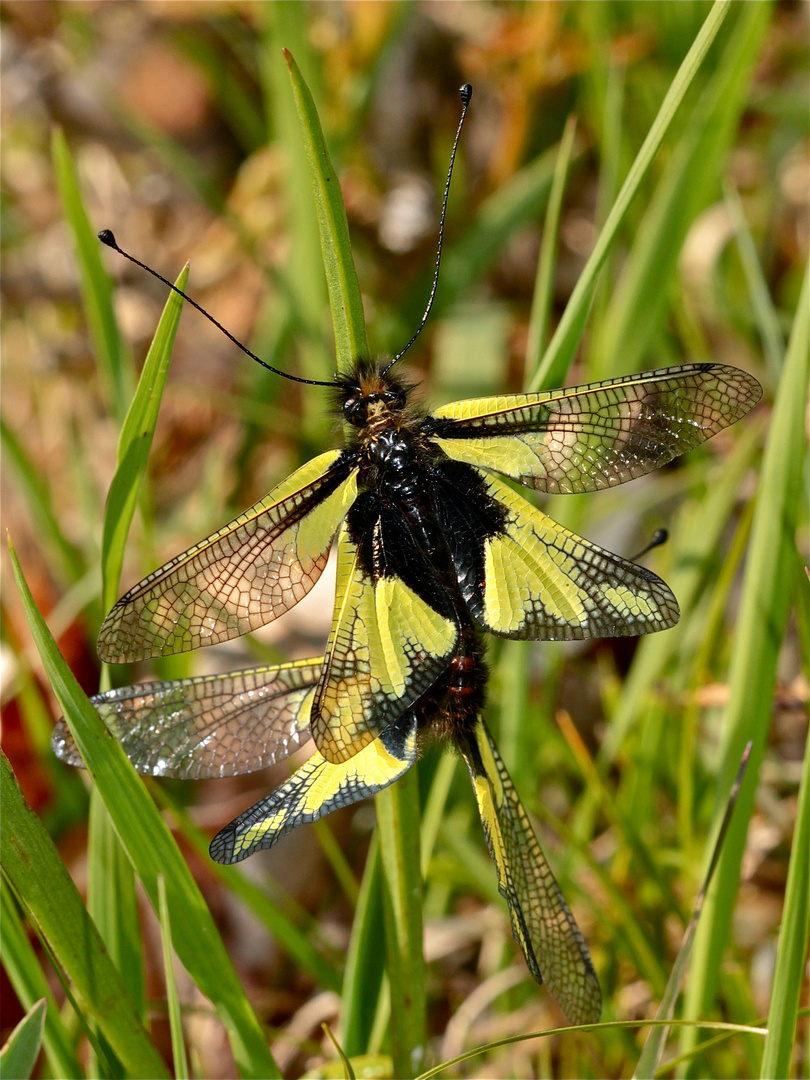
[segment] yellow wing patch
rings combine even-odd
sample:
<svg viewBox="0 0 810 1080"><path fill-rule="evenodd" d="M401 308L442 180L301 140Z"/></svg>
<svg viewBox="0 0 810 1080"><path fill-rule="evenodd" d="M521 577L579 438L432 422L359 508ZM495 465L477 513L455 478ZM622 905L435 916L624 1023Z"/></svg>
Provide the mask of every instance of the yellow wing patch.
<svg viewBox="0 0 810 1080"><path fill-rule="evenodd" d="M557 640L636 635L664 629L677 623L679 612L676 600L666 584L649 571L600 548L556 523L495 477L486 478L488 491L509 513L504 532L484 541L484 589L469 600L472 612L487 630L499 635L527 639Z"/></svg>
<svg viewBox="0 0 810 1080"><path fill-rule="evenodd" d="M415 713L410 711L346 762L335 764L326 761L318 751L286 782L269 796L255 804L217 834L211 844L210 853L215 861L228 864L240 861L258 850L273 846L281 836L302 824L312 822L333 811L370 796L390 785L409 769L418 756L416 737L417 721Z"/></svg>
<svg viewBox="0 0 810 1080"><path fill-rule="evenodd" d="M358 550L344 525L339 534L336 599L333 622L311 720L313 739L326 760L333 763L345 762L398 718L438 677L452 658L459 636L457 622L438 613L398 577L381 577L374 583L360 567Z"/></svg>
<svg viewBox="0 0 810 1080"><path fill-rule="evenodd" d="M543 393L501 396L452 402L435 410L433 438L449 457L489 470L497 471L523 484L550 493L575 493L611 487L652 471L736 422L758 402L762 388L748 373L720 364L689 364Z"/></svg>
<svg viewBox="0 0 810 1080"><path fill-rule="evenodd" d="M149 657L185 651L231 639L270 622L296 604L312 588L324 568L335 532L356 496L356 471L342 477L330 472L342 452L333 450L310 461L228 525L150 574L118 601L102 624L98 648L100 658L107 662L129 662Z"/></svg>
<svg viewBox="0 0 810 1080"><path fill-rule="evenodd" d="M601 992L584 939L564 899L496 747L483 722L479 717L473 733L459 745L469 770L487 842L497 870L499 890L508 903L513 933L531 973L538 983L545 983L571 1023L582 1024L598 1022L601 1010Z"/></svg>

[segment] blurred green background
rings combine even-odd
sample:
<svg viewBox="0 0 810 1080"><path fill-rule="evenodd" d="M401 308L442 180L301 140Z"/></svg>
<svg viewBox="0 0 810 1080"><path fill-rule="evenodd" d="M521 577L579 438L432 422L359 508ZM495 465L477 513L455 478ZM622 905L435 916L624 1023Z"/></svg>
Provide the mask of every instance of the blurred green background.
<svg viewBox="0 0 810 1080"><path fill-rule="evenodd" d="M280 48L290 48L313 92L344 196L373 352L395 352L415 329L429 293L441 193L464 80L476 88L450 196L442 275L433 316L407 364L427 403L521 388L533 374L656 114L711 6L706 3L256 3L252 2L2 3L3 515L35 597L82 687L97 692L101 525L122 419L167 290L108 251L102 258L114 281L114 325L90 314L50 150L55 127L63 132L92 229L113 228L120 245L173 280L189 259L189 293L270 364L325 379L334 371L329 311L312 196ZM653 1017L693 908L742 727L757 741L737 859L719 871L731 900L698 950L686 1014L751 1023L768 1015L807 729L807 448L791 455L785 552L753 601L747 546L774 490L754 494L806 266L808 246L808 7L800 3L733 5L610 248L568 384L692 360L717 359L749 370L764 384L764 401L746 421L657 474L593 497L557 497L542 504L559 521L626 557L643 548L655 528L668 527L672 541L644 561L672 585L684 611L679 628L643 641L494 645L490 720L507 763L586 937L604 990L606 1020ZM229 520L314 453L337 444L341 433L324 390L293 386L258 368L190 308L183 312L121 588ZM298 1075L336 1057L320 1022L340 1033L343 964L375 814L368 803L301 830L238 870L300 929L335 975L329 986L295 962L232 885L177 832L284 1075ZM462 768L442 767L438 750L419 764L422 799L442 808L424 884L430 1064L491 1040L561 1024L554 1002L531 982L514 945ZM86 888L86 779L53 760L47 742L56 710L3 556L3 746L28 801L51 833L75 882ZM308 600L252 639L112 674L117 682L180 676L320 653L329 627L328 575ZM607 1030L596 1035L509 1045L459 1067L466 1076L630 1076L644 1038L637 1031ZM168 794L208 836L287 775L282 767L239 780L167 785ZM196 1076L235 1075L223 1029L190 978L178 971L186 1038ZM158 924L141 898L147 1016L155 1046L171 1061ZM702 1075L760 1075L762 1039L734 1035L696 1059ZM569 117L577 118L559 214L548 213L552 178ZM362 1050L386 1051L385 1001L368 1000ZM733 663L748 650L764 659L752 690ZM792 1069L807 1075L807 1018L800 1021ZM4 975L3 1034L23 1013ZM33 947L61 1004L65 998L36 939ZM536 280L543 238L550 276ZM756 635L766 618L773 631L761 650Z"/></svg>

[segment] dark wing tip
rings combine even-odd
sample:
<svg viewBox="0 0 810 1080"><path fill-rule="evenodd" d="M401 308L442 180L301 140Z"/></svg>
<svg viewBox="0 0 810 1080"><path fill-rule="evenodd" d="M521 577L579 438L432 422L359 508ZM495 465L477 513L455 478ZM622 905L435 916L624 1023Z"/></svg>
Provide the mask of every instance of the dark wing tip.
<svg viewBox="0 0 810 1080"><path fill-rule="evenodd" d="M235 842L236 830L232 821L215 835L209 847L209 854L213 861L223 865L230 865L242 860L240 856L235 855Z"/></svg>

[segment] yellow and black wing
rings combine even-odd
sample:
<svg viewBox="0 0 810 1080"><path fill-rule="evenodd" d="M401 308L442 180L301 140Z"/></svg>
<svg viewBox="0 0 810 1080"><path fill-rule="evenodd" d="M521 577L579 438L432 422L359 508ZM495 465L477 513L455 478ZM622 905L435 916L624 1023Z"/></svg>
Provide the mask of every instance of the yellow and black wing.
<svg viewBox="0 0 810 1080"><path fill-rule="evenodd" d="M455 470L467 468L451 462L435 473L435 510L450 549L464 599L476 620L493 634L520 639L563 640L638 635L665 629L679 621L679 607L669 587L650 571L598 547L553 521L495 476L479 474L482 494L500 511L498 525L487 530L484 514L475 515L476 505L469 496L454 479Z"/></svg>
<svg viewBox="0 0 810 1080"><path fill-rule="evenodd" d="M91 700L111 733L120 742L137 771L149 775L199 779L232 776L252 772L284 759L310 738L309 723L311 707L323 660L319 657L280 665L250 669L224 674L134 685L98 695ZM54 729L51 746L58 757L73 766L83 766L83 760L63 718Z"/></svg>
<svg viewBox="0 0 810 1080"><path fill-rule="evenodd" d="M105 662L129 662L150 657L192 650L250 632L283 614L305 596L322 573L336 529L356 496L356 470L342 464L340 451L330 451L310 461L228 525L146 577L115 604L102 625L98 647L99 655Z"/></svg>
<svg viewBox="0 0 810 1080"><path fill-rule="evenodd" d="M248 809L215 836L210 847L211 857L218 863L229 864L241 861L260 849L272 847L280 837L302 824L312 822L333 811L375 794L402 776L416 761L418 754L416 738L417 718L412 709L349 760L340 764L328 763L318 751L288 780L271 794Z"/></svg>
<svg viewBox="0 0 810 1080"><path fill-rule="evenodd" d="M321 754L331 763L345 762L387 728L430 687L451 661L459 638L459 624L446 594L435 581L431 569L402 519L393 511L377 507L374 493L361 494L351 515L364 520L361 528L344 523L339 534L335 609L321 677L312 711L312 735Z"/></svg>
<svg viewBox="0 0 810 1080"><path fill-rule="evenodd" d="M585 942L541 849L527 814L520 801L505 766L483 721L479 717L473 732L458 744L469 769L487 842L497 869L499 889L508 904L514 937L520 947L532 976L541 984L545 983L570 1022L574 1024L597 1023L601 1010L601 991Z"/></svg>
<svg viewBox="0 0 810 1080"><path fill-rule="evenodd" d="M449 457L504 474L524 485L550 493L580 493L614 486L649 472L688 451L745 415L761 397L761 385L745 372L722 364L702 363L662 369L550 392L464 400L444 405L425 421L424 429Z"/></svg>

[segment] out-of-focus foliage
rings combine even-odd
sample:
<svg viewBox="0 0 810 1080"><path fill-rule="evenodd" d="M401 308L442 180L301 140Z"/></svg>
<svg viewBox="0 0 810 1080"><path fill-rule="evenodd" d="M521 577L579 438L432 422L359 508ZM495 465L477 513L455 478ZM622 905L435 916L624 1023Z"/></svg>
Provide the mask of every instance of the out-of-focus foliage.
<svg viewBox="0 0 810 1080"><path fill-rule="evenodd" d="M188 259L190 293L272 365L326 379L334 369L327 294L309 179L282 49L290 48L313 93L346 205L372 351L401 348L423 313L434 260L439 201L464 80L476 87L450 198L442 277L433 317L407 364L431 402L521 388L551 181L567 118L577 118L551 259L550 338L666 94L712 7L704 2L486 3L22 2L2 3L3 511L28 582L70 667L88 693L98 691L103 505L116 468L120 425L166 298L163 287L110 253L74 246L83 229L113 228L120 244L173 280ZM699 945L687 984L686 1015L751 1023L768 1015L806 735L808 618L806 499L793 499L779 572L754 583L746 553L752 522L757 566L768 567L766 516L795 482L806 492L806 448L781 465L770 418L785 368L794 397L778 415L795 416L801 402L802 365L784 367L808 257L808 33L806 4L733 4L608 252L569 383L689 360L719 359L751 371L765 386L765 401L745 422L658 474L594 497L555 498L544 507L565 524L625 556L643 548L654 528L669 527L671 542L644 561L671 583L684 611L679 628L645 640L495 647L489 716L525 806L541 821L541 837L588 941L606 998L604 1020L654 1017L698 890L722 802L740 704L759 748L737 866L720 865L724 912L707 912L716 945ZM154 787L177 835L281 1070L292 1076L336 1060L323 1020L368 1076L386 1070L388 1001L381 987L379 882L363 878L374 812L365 804L296 833L238 869L212 866L205 838L286 775L283 768L236 780ZM189 308L182 317L123 571L122 588L228 520L300 463L341 438L323 390L294 387L259 369ZM463 775L436 753L420 763L430 1065L495 1038L550 1028L561 1021L551 999L531 982L517 954ZM131 884L125 856L104 884L102 828L94 824L88 857L86 779L54 761L47 742L57 713L3 556L3 746L24 793L83 892L109 947L158 1050L172 1060L158 922ZM17 996L3 983L4 1037L37 999L51 993L42 1042L52 1075L112 1075L114 1051L98 1029L89 1061L82 1027L53 1007L65 992L3 883L3 962ZM462 1075L630 1076L644 1034L604 1029L595 1034L512 1044L460 1066ZM328 575L310 599L252 639L106 676L118 681L184 675L321 652L329 624ZM235 1075L224 1026L187 973L175 975L192 1076ZM762 1039L736 1035L701 1053L694 1068L702 1075L759 1075ZM750 696L735 657L756 646L768 678ZM806 1071L807 1021L801 1019L792 1068ZM131 897L115 928L102 914L110 896ZM767 490L756 486L769 433ZM187 932L171 914L175 945Z"/></svg>

